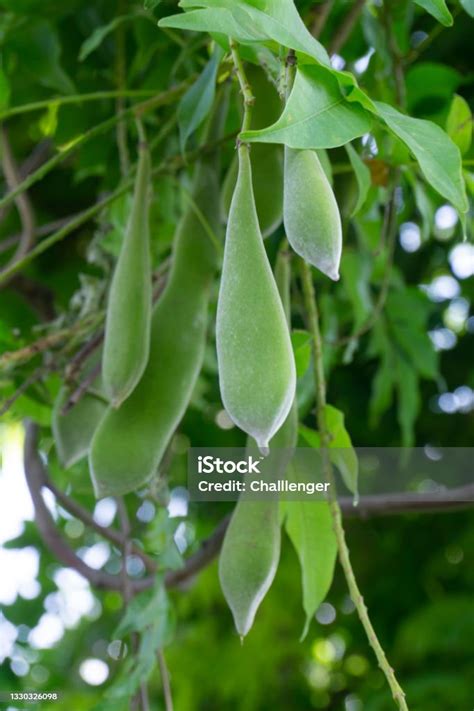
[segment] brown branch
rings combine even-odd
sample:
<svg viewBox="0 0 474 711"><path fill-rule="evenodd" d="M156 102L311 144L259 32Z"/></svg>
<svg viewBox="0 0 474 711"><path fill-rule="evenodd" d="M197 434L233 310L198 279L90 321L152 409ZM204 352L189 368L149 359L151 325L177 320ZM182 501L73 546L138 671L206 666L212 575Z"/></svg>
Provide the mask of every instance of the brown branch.
<svg viewBox="0 0 474 711"><path fill-rule="evenodd" d="M101 589L120 589L121 583L119 576L109 574L105 572L96 570L87 565L69 546L58 531L54 521L42 497L41 490L46 481L44 466L37 449L38 429L36 425L27 421L25 429L24 462L25 479L31 496L35 512L35 521L43 542L59 561L65 565L73 568L84 577L95 587Z"/></svg>
<svg viewBox="0 0 474 711"><path fill-rule="evenodd" d="M120 548L124 545L123 537L120 532L111 527L106 527L96 522L88 510L84 508L73 499L58 488L50 479L47 471L43 467L44 475L44 480L43 485L47 487L53 494L58 503L67 511L101 536L115 545ZM155 561L151 558L136 544L132 540L131 547L133 554L141 558L147 569L151 572L156 572L157 568Z"/></svg>
<svg viewBox="0 0 474 711"><path fill-rule="evenodd" d="M84 396L86 394L93 383L98 377L101 371L101 361L92 367L87 373L79 385L71 394L62 409L60 414L64 415L68 413Z"/></svg>
<svg viewBox="0 0 474 711"><path fill-rule="evenodd" d="M21 384L11 396L4 400L0 408L0 416L3 416L22 395L34 384L42 380L44 376L57 369L57 365L53 363L46 364L48 365L43 365L34 370Z"/></svg>
<svg viewBox="0 0 474 711"><path fill-rule="evenodd" d="M11 259L4 268L7 269L20 259L31 249L34 244L35 238L35 219L33 209L26 190L15 198L15 202L22 226L22 235L15 252ZM10 191L15 190L21 182L21 177L10 144L6 127L0 124L0 141L2 156L2 164L6 182Z"/></svg>
<svg viewBox="0 0 474 711"><path fill-rule="evenodd" d="M215 559L219 552L224 538L227 527L230 521L230 514L222 519L210 536L202 542L198 551L186 559L184 567L178 570L168 572L165 578L165 583L167 588L171 588L179 586L188 581Z"/></svg>
<svg viewBox="0 0 474 711"><path fill-rule="evenodd" d="M351 34L357 22L365 4L365 0L355 0L345 16L342 22L335 32L329 44L328 54L331 56L339 52Z"/></svg>
<svg viewBox="0 0 474 711"><path fill-rule="evenodd" d="M62 218L60 218L36 227L34 232L35 242L38 237L42 237L47 235L54 231L62 228L72 219L76 218L79 213L76 213ZM0 254L6 252L17 244L21 239L23 233L19 233L7 237L0 242Z"/></svg>
<svg viewBox="0 0 474 711"><path fill-rule="evenodd" d="M14 351L6 351L0 358L0 369L10 365L24 362L60 343L66 339L70 335L71 329L62 329L41 338L26 346Z"/></svg>
<svg viewBox="0 0 474 711"><path fill-rule="evenodd" d="M398 492L386 494L368 495L361 497L357 506L353 506L352 497L344 497L339 499L341 508L345 516L353 518L366 518L372 516L380 516L413 513L427 513L446 512L474 507L474 483L460 487L438 491L418 493L406 492Z"/></svg>
<svg viewBox="0 0 474 711"><path fill-rule="evenodd" d="M104 330L101 329L82 345L67 365L65 372L65 378L66 382L75 382L84 362L102 343L104 336Z"/></svg>
<svg viewBox="0 0 474 711"><path fill-rule="evenodd" d="M62 538L43 500L41 493L42 486L50 489L62 506L98 533L118 546L124 545L122 535L113 529L102 527L93 520L92 516L79 505L56 488L49 479L46 468L39 455L37 447L38 427L29 421L26 425L24 453L25 476L35 510L35 518L42 540L60 562L75 569L94 586L102 589L123 590L123 582L120 575L112 575L92 569L81 560ZM399 514L455 511L474 507L474 484L454 489L419 494L401 492L360 497L358 506L354 506L352 497L341 497L338 502L345 517L358 518ZM165 584L168 589L179 587L187 583L215 559L220 550L230 518L230 514L223 518L209 537L202 542L199 550L186 559L183 568L165 573ZM155 585L155 575L130 582L133 595ZM149 569L153 569L154 563L132 542L133 552L141 558Z"/></svg>
<svg viewBox="0 0 474 711"><path fill-rule="evenodd" d="M334 0L325 0L325 1L315 6L312 14L313 16L310 29L311 34L317 39L320 37L325 26L330 13L334 4Z"/></svg>

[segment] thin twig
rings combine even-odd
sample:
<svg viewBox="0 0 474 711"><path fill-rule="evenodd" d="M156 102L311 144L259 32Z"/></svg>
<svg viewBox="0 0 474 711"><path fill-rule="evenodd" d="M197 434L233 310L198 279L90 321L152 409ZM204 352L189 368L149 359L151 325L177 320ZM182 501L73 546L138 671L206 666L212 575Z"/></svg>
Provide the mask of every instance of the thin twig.
<svg viewBox="0 0 474 711"><path fill-rule="evenodd" d="M75 354L68 364L65 371L65 378L66 382L76 382L78 375L82 368L84 361L88 359L102 343L104 336L104 330L102 329L91 336L81 347Z"/></svg>
<svg viewBox="0 0 474 711"><path fill-rule="evenodd" d="M61 411L61 415L66 415L84 396L94 382L99 377L101 370L101 363L99 362L94 365L86 374L76 389L71 394L67 400Z"/></svg>
<svg viewBox="0 0 474 711"><path fill-rule="evenodd" d="M124 542L122 534L113 528L103 526L97 522L87 509L84 508L73 499L58 488L50 479L47 471L44 470L45 477L44 484L53 494L55 498L65 510L101 536L115 545L121 548ZM132 540L131 545L131 550L133 554L141 558L146 568L151 572L156 572L157 568L155 561L151 558L137 545Z"/></svg>
<svg viewBox="0 0 474 711"><path fill-rule="evenodd" d="M58 367L55 363L51 363L46 365L42 365L33 371L21 384L10 397L5 400L0 408L0 417L4 415L25 392L34 384L41 381L46 375L50 373Z"/></svg>
<svg viewBox="0 0 474 711"><path fill-rule="evenodd" d="M17 115L46 109L53 105L58 106L76 104L80 104L86 102L100 101L117 98L120 95L131 98L140 98L153 96L157 91L151 90L127 90L123 91L113 90L105 90L103 91L72 95L54 97L9 108L4 111L0 112L0 120L5 120Z"/></svg>
<svg viewBox="0 0 474 711"><path fill-rule="evenodd" d="M229 45L230 47L235 70L239 83L243 99L244 110L241 131L242 132L250 128L251 122L252 109L255 99L253 95L251 86L248 81L242 61L239 53L237 44L233 39L229 39Z"/></svg>
<svg viewBox="0 0 474 711"><path fill-rule="evenodd" d="M452 29L453 25L448 27L438 22L437 21L433 28L419 45L408 53L405 59L405 65L411 64L417 60L421 54L425 52L435 39L445 30ZM455 20L462 10L461 6L453 8L452 13L453 20Z"/></svg>
<svg viewBox="0 0 474 711"><path fill-rule="evenodd" d="M408 711L404 693L397 680L393 669L389 663L371 622L368 611L356 580L350 559L349 551L345 536L341 511L334 488L334 477L329 452L331 436L326 423L326 388L321 336L319 324L319 316L310 267L301 259L301 273L305 305L312 339L313 360L315 372L317 421L321 442L321 451L323 467L326 479L331 483L330 490L329 503L338 549L340 562L343 569L351 597L370 644L374 650L379 666L384 674L392 692L393 697L401 711Z"/></svg>
<svg viewBox="0 0 474 711"><path fill-rule="evenodd" d="M40 242L36 247L9 268L0 273L0 285L21 270L37 257L93 218L102 210L131 189L134 183L133 175L113 192L79 214L59 230ZM202 155L211 151L237 135L235 131L225 136L202 146L185 155L177 154L165 160L152 171L153 177L173 172L196 160Z"/></svg>
<svg viewBox="0 0 474 711"><path fill-rule="evenodd" d="M320 37L328 19L330 13L334 4L334 0L325 0L325 1L315 6L313 13L313 18L310 29L311 34L317 39Z"/></svg>
<svg viewBox="0 0 474 711"><path fill-rule="evenodd" d="M25 431L24 458L24 468L26 481L34 507L36 525L44 543L57 559L65 565L73 568L84 577L95 587L101 589L117 589L120 584L119 576L113 575L92 568L83 561L66 543L57 529L54 521L42 497L41 490L45 484L44 471L44 466L37 449L38 429L34 423L27 421Z"/></svg>
<svg viewBox="0 0 474 711"><path fill-rule="evenodd" d="M15 194L15 201L22 227L22 233L15 252L6 268L20 259L29 251L34 243L35 237L35 218L33 209L27 191L17 192L18 188L22 183L18 168L13 153L8 136L7 129L4 125L0 125L0 139L3 169L6 181L11 194Z"/></svg>
<svg viewBox="0 0 474 711"><path fill-rule="evenodd" d="M152 98L128 108L121 112L116 114L103 122L91 128L41 166L2 198L0 200L0 209L14 200L20 194L37 182L86 142L109 130L119 122L132 117L138 112L142 113L176 101L184 92L189 84L189 79L180 84L157 95Z"/></svg>
<svg viewBox="0 0 474 711"><path fill-rule="evenodd" d="M119 23L115 33L116 43L115 70L116 84L117 88L120 93L117 97L116 102L116 113L123 113L125 106L125 98L123 93L126 88L126 58L125 54L126 48L126 37L125 33L126 29L124 23ZM129 173L130 163L127 141L127 125L125 121L121 119L116 126L116 136L119 155L121 174L123 178ZM118 0L117 16L124 14L124 0Z"/></svg>
<svg viewBox="0 0 474 711"><path fill-rule="evenodd" d="M384 27L392 65L395 89L395 96L397 104L401 108L405 107L406 99L406 92L404 75L403 56L400 51L394 30L390 4L384 4L382 11L382 23Z"/></svg>
<svg viewBox="0 0 474 711"><path fill-rule="evenodd" d="M165 657L162 649L159 649L157 653L158 662L162 681L163 691L163 695L165 703L165 707L166 711L173 711L173 704L170 680L170 676Z"/></svg>
<svg viewBox="0 0 474 711"><path fill-rule="evenodd" d="M335 339L323 339L326 344L337 347L353 342L371 330L381 315L384 309L389 290L393 264L396 240L396 179L395 181L389 199L385 207L383 224L381 235L381 244L387 243L388 249L384 273L378 297L371 314L367 321L356 330L352 334Z"/></svg>
<svg viewBox="0 0 474 711"><path fill-rule="evenodd" d="M330 56L338 53L349 37L353 30L357 22L365 4L365 0L355 0L350 8L347 12L342 22L335 32L329 44L328 52Z"/></svg>
<svg viewBox="0 0 474 711"><path fill-rule="evenodd" d="M123 545L122 546L122 562L121 571L123 602L123 610L126 611L129 602L133 596L132 582L128 575L127 568L127 564L131 551L131 526L123 496L116 499L119 520L121 529ZM144 711L148 711L149 707L148 691L146 682L142 681L140 684L139 689L132 702L133 707L141 708ZM135 631L130 633L130 638L132 651L136 654L138 650L140 642L140 635Z"/></svg>

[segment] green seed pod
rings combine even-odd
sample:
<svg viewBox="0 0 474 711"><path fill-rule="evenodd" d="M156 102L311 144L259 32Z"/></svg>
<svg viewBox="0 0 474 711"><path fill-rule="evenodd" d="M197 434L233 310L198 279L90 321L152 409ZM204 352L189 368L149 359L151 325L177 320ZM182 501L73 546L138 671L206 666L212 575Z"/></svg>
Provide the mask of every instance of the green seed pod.
<svg viewBox="0 0 474 711"><path fill-rule="evenodd" d="M127 493L144 484L156 471L167 446L187 407L203 361L206 338L210 287L217 268L218 254L200 218L204 217L211 229L219 230L219 213L218 200L211 199L218 194L218 179L214 156L208 156L197 166L193 199L202 214L198 216L190 207L177 227L171 271L166 287L154 309L152 319L150 357L142 378L134 391L118 410L109 409L94 435L90 455L91 476L97 497ZM210 135L220 135L219 115L211 124ZM221 106L221 116L225 106Z"/></svg>
<svg viewBox="0 0 474 711"><path fill-rule="evenodd" d="M339 266L342 248L342 227L337 203L330 185L316 153L310 150L296 150L285 147L284 188L284 223L287 236L294 251L333 280L339 280Z"/></svg>
<svg viewBox="0 0 474 711"><path fill-rule="evenodd" d="M95 394L86 393L76 405L66 414L61 414L62 409L66 403L70 394L64 386L57 395L52 412L52 429L59 460L63 467L67 469L87 455L95 430L107 409L107 403Z"/></svg>
<svg viewBox="0 0 474 711"><path fill-rule="evenodd" d="M222 589L227 602L233 614L236 629L241 636L245 636L252 627L256 612L272 583L277 569L280 550L279 500L250 501L241 497L236 505L224 541L219 560L219 575ZM260 463L262 478L279 477L283 476L297 439L297 410L294 403L284 423L271 442L272 455ZM288 255L280 253L277 260L275 277L289 322L289 279L290 275ZM249 437L246 449L250 455L255 452L255 445Z"/></svg>
<svg viewBox="0 0 474 711"><path fill-rule="evenodd" d="M268 442L285 420L294 398L296 378L293 354L287 325L282 305L265 250L259 228L252 187L251 165L247 146L239 147L239 174L231 206L227 228L223 267L217 309L216 338L220 387L223 404L232 420L243 430L253 437L263 453L268 447Z"/></svg>
<svg viewBox="0 0 474 711"><path fill-rule="evenodd" d="M106 320L102 371L106 391L114 407L118 407L132 392L142 375L148 360L150 344L150 329L152 296L149 236L149 221L150 157L146 145L140 144L138 165L132 210L110 288Z"/></svg>
<svg viewBox="0 0 474 711"><path fill-rule="evenodd" d="M252 626L257 610L273 580L277 569L280 552L280 542L281 538L278 501L248 501L241 499L237 504L225 536L219 563L219 578L224 595L233 615L236 628L241 637L246 635Z"/></svg>
<svg viewBox="0 0 474 711"><path fill-rule="evenodd" d="M267 237L275 231L281 223L283 214L283 154L281 146L277 144L254 143L251 150L252 178L255 200L259 223L263 237ZM255 98L255 102L252 113L252 129L258 129L263 128L276 122L281 113L282 107L277 93L275 89L267 78L264 71L258 67L249 64L247 74ZM238 156L235 155L228 170L223 185L221 197L223 216L227 219L238 172Z"/></svg>

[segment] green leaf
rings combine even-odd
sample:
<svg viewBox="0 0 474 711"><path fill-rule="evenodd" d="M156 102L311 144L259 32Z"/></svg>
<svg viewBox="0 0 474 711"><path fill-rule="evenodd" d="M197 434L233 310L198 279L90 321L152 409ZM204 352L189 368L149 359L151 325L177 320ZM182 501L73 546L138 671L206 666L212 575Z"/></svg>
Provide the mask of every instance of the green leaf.
<svg viewBox="0 0 474 711"><path fill-rule="evenodd" d="M306 620L301 639L305 637L308 631L310 623L320 604L324 601L332 582L337 552L337 541L333 530L331 514L327 502L307 501L282 501L280 505L284 516L284 524L289 537L296 551L300 562L302 582L303 608L306 615Z"/></svg>
<svg viewBox="0 0 474 711"><path fill-rule="evenodd" d="M352 216L357 214L363 206L367 198L371 183L371 176L369 168L367 166L362 160L356 151L349 142L345 147L353 170L356 177L358 188L358 198L351 215Z"/></svg>
<svg viewBox="0 0 474 711"><path fill-rule="evenodd" d="M358 473L358 461L356 453L352 446L352 442L350 436L345 427L344 418L344 414L333 406L326 405L325 413L326 415L326 424L331 437L330 446L329 444L331 461L339 470L345 484L350 491L357 497ZM310 446L316 448L320 448L320 434L303 425L299 426L299 433Z"/></svg>
<svg viewBox="0 0 474 711"><path fill-rule="evenodd" d="M62 68L60 62L61 49L57 33L51 24L45 21L40 21L26 25L24 30L18 30L13 37L12 45L18 54L21 65L29 74L33 75L39 84L65 94L73 93L75 88L69 77Z"/></svg>
<svg viewBox="0 0 474 711"><path fill-rule="evenodd" d="M169 601L163 585L157 580L157 585L135 596L129 603L122 619L116 629L114 634L118 637L122 637L132 632L142 632L154 623L161 617L165 617L169 614L170 606ZM167 641L163 639L163 644Z"/></svg>
<svg viewBox="0 0 474 711"><path fill-rule="evenodd" d="M358 488L358 461L356 453L352 446L352 442L350 436L345 427L345 423L344 414L336 408L330 405L326 405L326 424L332 437L330 445L331 453L331 459L340 472L344 482L348 489L357 497Z"/></svg>
<svg viewBox="0 0 474 711"><path fill-rule="evenodd" d="M360 250L349 249L344 252L341 263L342 284L351 303L354 314L353 332L357 331L367 320L371 314L373 309L373 305L370 292L369 281L372 267L372 263L367 252Z"/></svg>
<svg viewBox="0 0 474 711"><path fill-rule="evenodd" d="M460 150L462 155L466 154L470 148L472 136L472 129L473 117L469 106L465 99L459 95L454 95L450 108L446 123L446 130L448 134Z"/></svg>
<svg viewBox="0 0 474 711"><path fill-rule="evenodd" d="M215 90L216 78L218 67L223 55L223 51L220 47L216 46L214 53L201 74L193 85L186 92L181 99L178 106L177 113L180 135L180 143L181 151L184 153L187 141L191 135L202 123L211 110L215 95Z"/></svg>
<svg viewBox="0 0 474 711"><path fill-rule="evenodd" d="M359 104L347 102L341 92L337 80L328 70L315 66L305 65L298 69L295 82L291 94L282 114L276 123L266 129L245 131L241 135L242 140L252 142L284 143L290 147L298 149L313 148L329 148L342 145L369 131L371 124L371 117Z"/></svg>
<svg viewBox="0 0 474 711"><path fill-rule="evenodd" d="M474 17L474 0L460 0L460 2L465 11L472 17Z"/></svg>
<svg viewBox="0 0 474 711"><path fill-rule="evenodd" d="M415 370L409 362L402 357L397 358L397 383L398 405L397 415L402 435L402 445L405 447L410 447L414 445L414 426L420 407L421 403L418 384L418 378Z"/></svg>
<svg viewBox="0 0 474 711"><path fill-rule="evenodd" d="M291 338L295 360L297 377L302 377L308 369L311 358L311 336L306 330L296 330L291 332Z"/></svg>
<svg viewBox="0 0 474 711"><path fill-rule="evenodd" d="M162 27L222 34L233 38L240 42L253 42L264 39L250 24L250 18L243 18L243 22L239 23L235 20L233 14L226 9L222 8L203 8L162 18L159 22L157 26Z"/></svg>
<svg viewBox="0 0 474 711"><path fill-rule="evenodd" d="M383 119L392 131L406 144L417 160L424 176L437 192L447 199L462 213L467 211L468 205L462 173L461 156L458 148L441 128L432 122L407 116L401 113L391 106L382 102L375 102L378 111Z"/></svg>
<svg viewBox="0 0 474 711"><path fill-rule="evenodd" d="M253 27L253 32L259 33L258 39L272 40L281 45L309 55L322 64L329 66L329 58L324 48L309 32L305 26L292 0L182 0L180 6L195 8L197 5L215 10L226 8L232 15L236 25L244 27L247 32Z"/></svg>
<svg viewBox="0 0 474 711"><path fill-rule="evenodd" d="M435 205L432 199L428 195L424 184L417 180L413 180L414 193L416 206L422 220L421 231L422 238L425 242L429 238L433 228L435 211Z"/></svg>
<svg viewBox="0 0 474 711"><path fill-rule="evenodd" d="M414 0L416 4L417 4L424 9L442 24L445 26L453 26L453 18L446 4L445 0Z"/></svg>
<svg viewBox="0 0 474 711"><path fill-rule="evenodd" d="M379 367L372 383L371 397L369 405L369 412L370 426L373 427L379 423L380 417L391 405L393 398L393 392L396 382L395 363L395 359L389 345L382 356Z"/></svg>
<svg viewBox="0 0 474 711"><path fill-rule="evenodd" d="M110 23L97 27L87 39L82 43L79 53L79 61L83 61L102 44L105 38L124 22L136 18L136 16L132 14L128 14L115 17Z"/></svg>

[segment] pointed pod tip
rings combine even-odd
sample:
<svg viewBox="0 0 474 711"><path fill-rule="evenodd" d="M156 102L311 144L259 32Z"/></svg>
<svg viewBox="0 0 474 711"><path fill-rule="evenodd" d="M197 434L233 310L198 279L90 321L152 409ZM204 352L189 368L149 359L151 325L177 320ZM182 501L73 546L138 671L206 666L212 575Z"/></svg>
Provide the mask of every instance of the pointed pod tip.
<svg viewBox="0 0 474 711"><path fill-rule="evenodd" d="M331 271L327 272L327 275L334 281L339 281L340 277L340 275L338 271L336 270Z"/></svg>
<svg viewBox="0 0 474 711"><path fill-rule="evenodd" d="M266 441L257 441L257 445L259 450L261 454L265 457L269 455L270 451L268 440L264 440Z"/></svg>

